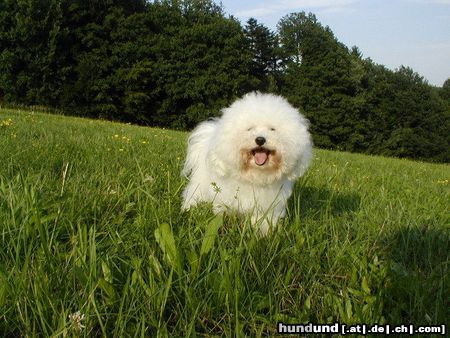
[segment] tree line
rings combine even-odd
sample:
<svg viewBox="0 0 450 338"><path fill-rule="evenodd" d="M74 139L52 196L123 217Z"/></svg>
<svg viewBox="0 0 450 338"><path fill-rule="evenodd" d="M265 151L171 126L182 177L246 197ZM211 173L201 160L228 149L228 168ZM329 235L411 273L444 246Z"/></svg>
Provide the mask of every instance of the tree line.
<svg viewBox="0 0 450 338"><path fill-rule="evenodd" d="M223 11L222 7L210 0L151 1L137 0L1 0L0 5L0 102L8 104L41 105L58 109L70 114L116 120L177 129L190 129L200 121L220 113L220 109L247 92L257 90L282 94L309 118L315 145L325 148L443 162L450 162L450 79L440 88L432 86L412 69L405 67L392 71L363 57L357 47L349 49L337 39L329 28L322 25L313 14L302 12L289 14L280 19L275 33L253 18L243 24Z"/></svg>

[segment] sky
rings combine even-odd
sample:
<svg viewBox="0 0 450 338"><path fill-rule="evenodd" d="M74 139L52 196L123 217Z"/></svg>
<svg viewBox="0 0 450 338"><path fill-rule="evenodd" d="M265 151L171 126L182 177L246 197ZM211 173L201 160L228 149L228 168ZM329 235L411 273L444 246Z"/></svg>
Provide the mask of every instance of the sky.
<svg viewBox="0 0 450 338"><path fill-rule="evenodd" d="M432 85L441 86L450 75L450 0L264 0L260 1L252 0L221 0L225 13L232 15L237 18L244 24L251 16L274 31L280 18L287 14L302 11L314 13L323 26L329 26L338 40L349 47L356 46L360 49L364 58L370 58L375 62L394 70L402 65L410 67L422 76Z"/></svg>

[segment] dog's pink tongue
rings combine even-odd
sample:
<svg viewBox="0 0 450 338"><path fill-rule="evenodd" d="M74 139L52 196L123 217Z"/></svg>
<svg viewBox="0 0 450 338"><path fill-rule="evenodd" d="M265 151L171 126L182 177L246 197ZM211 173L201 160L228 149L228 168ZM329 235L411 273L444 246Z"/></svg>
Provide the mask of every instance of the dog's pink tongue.
<svg viewBox="0 0 450 338"><path fill-rule="evenodd" d="M267 160L268 156L266 152L262 151L256 151L254 156L255 160L255 163L260 166L265 164L265 163Z"/></svg>

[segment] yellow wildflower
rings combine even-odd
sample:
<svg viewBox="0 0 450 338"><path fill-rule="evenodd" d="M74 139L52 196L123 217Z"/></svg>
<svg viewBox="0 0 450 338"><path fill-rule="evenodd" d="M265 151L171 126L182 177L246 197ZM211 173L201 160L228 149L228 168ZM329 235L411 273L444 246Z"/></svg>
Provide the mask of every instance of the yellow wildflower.
<svg viewBox="0 0 450 338"><path fill-rule="evenodd" d="M4 127L3 126L7 127L12 125L13 124L13 120L9 118L8 119L1 121L0 122L0 127Z"/></svg>

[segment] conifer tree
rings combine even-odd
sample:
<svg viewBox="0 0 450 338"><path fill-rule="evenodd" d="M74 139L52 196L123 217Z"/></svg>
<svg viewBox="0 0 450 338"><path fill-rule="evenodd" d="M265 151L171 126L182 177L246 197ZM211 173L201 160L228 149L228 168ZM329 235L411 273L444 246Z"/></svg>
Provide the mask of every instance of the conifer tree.
<svg viewBox="0 0 450 338"><path fill-rule="evenodd" d="M264 91L271 90L275 90L273 83L278 76L278 64L279 58L277 54L278 52L278 41L277 36L262 24L258 23L256 19L250 18L244 28L244 32L248 49L252 59L251 68L251 73L258 81L254 88Z"/></svg>

